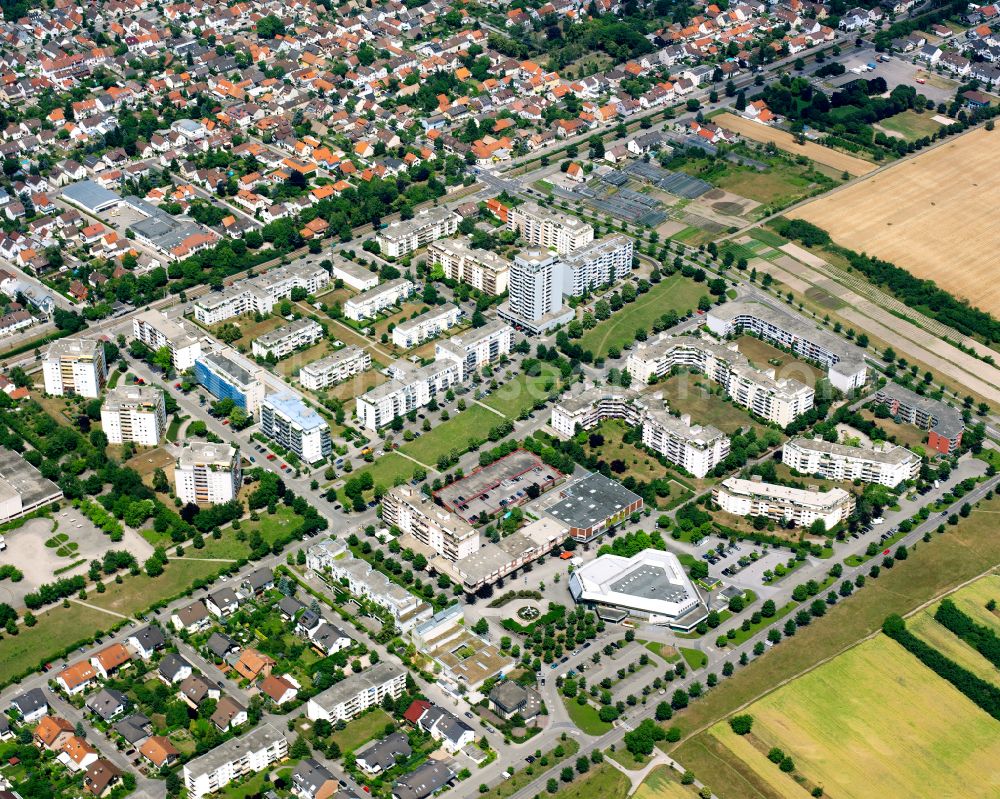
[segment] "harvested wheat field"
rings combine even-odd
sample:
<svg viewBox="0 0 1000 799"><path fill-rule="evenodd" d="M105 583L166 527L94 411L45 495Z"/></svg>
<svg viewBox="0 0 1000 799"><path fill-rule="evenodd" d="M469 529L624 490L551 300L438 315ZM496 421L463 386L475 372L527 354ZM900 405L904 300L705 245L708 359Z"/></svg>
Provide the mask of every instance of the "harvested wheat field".
<svg viewBox="0 0 1000 799"><path fill-rule="evenodd" d="M888 260L989 312L1000 315L1000 279L996 254L1000 245L1000 231L991 212L1000 188L1000 133L977 129L848 187L791 211L788 217L805 219L828 231L835 243Z"/></svg>
<svg viewBox="0 0 1000 799"><path fill-rule="evenodd" d="M777 147L794 155L803 155L816 162L856 176L866 174L878 168L875 164L839 151L808 141L804 144L798 144L793 135L785 131L773 128L751 120L726 113L712 119L715 123L751 139L762 142L773 142Z"/></svg>
<svg viewBox="0 0 1000 799"><path fill-rule="evenodd" d="M878 799L886 797L1000 796L1000 775L994 766L1000 754L1000 724L889 638L878 635L775 691L746 710L754 717L753 733L764 751L732 733L725 722L715 725L709 733L752 770L749 781L766 783L755 795L792 799L810 795L764 757L769 747L778 746L793 758L797 773L826 789L829 795L838 799ZM737 795L748 796L751 792L742 790Z"/></svg>

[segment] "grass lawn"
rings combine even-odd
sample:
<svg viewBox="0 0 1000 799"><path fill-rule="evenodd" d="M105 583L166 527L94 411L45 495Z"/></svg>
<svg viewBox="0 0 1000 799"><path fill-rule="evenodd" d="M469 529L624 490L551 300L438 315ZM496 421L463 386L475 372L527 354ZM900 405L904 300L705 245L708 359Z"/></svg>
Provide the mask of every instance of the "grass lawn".
<svg viewBox="0 0 1000 799"><path fill-rule="evenodd" d="M861 416L867 420L872 421L886 432L887 436L894 438L898 444L909 448L920 447L926 450L927 431L913 425L897 423L891 418L880 419L876 417L871 410L865 408L860 411ZM928 454L934 456L935 452L927 450Z"/></svg>
<svg viewBox="0 0 1000 799"><path fill-rule="evenodd" d="M399 450L426 465L433 467L441 456L456 451L463 454L468 448L468 442L470 438L481 440L486 438L490 429L504 421L500 416L485 408L473 404L415 440L403 445Z"/></svg>
<svg viewBox="0 0 1000 799"><path fill-rule="evenodd" d="M918 113L913 110L906 110L898 114L882 120L879 124L888 130L902 134L909 141L931 136L936 132L940 130L942 126L931 118L936 112L925 111L924 113Z"/></svg>
<svg viewBox="0 0 1000 799"><path fill-rule="evenodd" d="M880 627L886 616L892 613L905 614L934 597L945 593L954 586L981 574L987 566L1000 562L1000 536L995 535L997 514L1000 510L999 498L981 504L969 517L928 543L920 543L912 550L908 559L866 585L852 597L829 609L824 619L797 631L796 635L743 668L689 708L676 715L673 722L687 735L703 730L728 716L736 709L761 697L782 681L790 679L851 646ZM687 744L682 744L679 751L683 763Z"/></svg>
<svg viewBox="0 0 1000 799"><path fill-rule="evenodd" d="M819 187L819 183L807 176L802 168L779 163L772 165L768 171L762 172L746 167L731 165L722 177L712 181L721 188L765 205L784 207L809 195Z"/></svg>
<svg viewBox="0 0 1000 799"><path fill-rule="evenodd" d="M361 373L352 376L343 382L324 390L326 394L342 401L347 402L388 381L388 377L380 372L373 361L372 368ZM347 410L354 409L350 405Z"/></svg>
<svg viewBox="0 0 1000 799"><path fill-rule="evenodd" d="M355 751L372 739L380 737L387 724L392 723L393 719L380 707L373 711L352 720L343 731L335 732L332 736L332 740L336 741L343 752Z"/></svg>
<svg viewBox="0 0 1000 799"><path fill-rule="evenodd" d="M798 606L797 602L791 601L777 608L776 609L775 617L767 618L762 617L760 622L756 624L751 623L750 630L744 632L741 628L737 628L734 638L728 640L728 645L735 647L747 640L761 630L774 624L786 616Z"/></svg>
<svg viewBox="0 0 1000 799"><path fill-rule="evenodd" d="M571 737L567 737L566 741L559 742L557 746L562 748L563 752L561 758L554 755L555 747L544 754L548 761L548 766L542 767L538 764L518 770L507 780L502 780L486 793L480 795L480 799L506 799L519 791L547 769L569 758L574 757L579 749L579 743Z"/></svg>
<svg viewBox="0 0 1000 799"><path fill-rule="evenodd" d="M779 248L788 243L788 240L778 234L774 231L767 228L757 227L748 232L750 237L771 247Z"/></svg>
<svg viewBox="0 0 1000 799"><path fill-rule="evenodd" d="M533 408L538 401L547 399L550 392L558 387L560 379L560 371L550 364L544 363L541 368L542 374L532 377L520 372L513 380L502 383L500 387L484 400L483 404L495 409L512 420L518 418L520 414ZM546 391L546 386L550 386L549 392Z"/></svg>
<svg viewBox="0 0 1000 799"><path fill-rule="evenodd" d="M815 386L816 382L826 376L824 371L812 365L798 359L766 342L752 336L742 336L736 340L739 351L744 355L756 366L761 369L774 368L777 378L794 378L810 386Z"/></svg>
<svg viewBox="0 0 1000 799"><path fill-rule="evenodd" d="M732 769L748 765L783 797L802 788L767 761L762 749L779 746L794 759L797 773L826 788L831 796L860 799L888 796L915 796L996 795L1000 787L1000 775L991 765L1000 754L1000 724L889 638L880 635L865 642L753 704L747 711L754 717L753 735L763 747L733 734L725 722L715 725L710 733L743 762ZM723 799L729 796L751 796L740 779L730 792L722 769L712 776L712 786Z"/></svg>
<svg viewBox="0 0 1000 799"><path fill-rule="evenodd" d="M680 654L691 669L697 669L705 666L707 662L707 656L699 650L683 647L679 647Z"/></svg>
<svg viewBox="0 0 1000 799"><path fill-rule="evenodd" d="M645 647L651 652L657 655L668 663L676 662L680 657L676 649L671 645L659 642L652 641L645 643Z"/></svg>
<svg viewBox="0 0 1000 799"><path fill-rule="evenodd" d="M176 442L179 430L181 426L189 417L185 415L174 414L166 432L166 439L172 442Z"/></svg>
<svg viewBox="0 0 1000 799"><path fill-rule="evenodd" d="M419 468L414 462L395 453L389 453L377 459L372 465L352 473L345 473L341 476L346 480L366 472L371 473L375 486L381 485L386 488L390 488L396 485L397 479L407 482L411 479L415 470Z"/></svg>
<svg viewBox="0 0 1000 799"><path fill-rule="evenodd" d="M598 796L602 799L626 799L631 784L629 778L616 768L608 763L603 763L585 774L576 778L573 782L562 788L555 794L555 799L594 799Z"/></svg>
<svg viewBox="0 0 1000 799"><path fill-rule="evenodd" d="M696 796L696 792L690 788L680 784L678 775L668 766L658 766L649 773L633 795L637 799L692 799Z"/></svg>
<svg viewBox="0 0 1000 799"><path fill-rule="evenodd" d="M196 580L208 577L220 571L226 564L215 562L171 559L160 576L152 578L143 573L135 576L126 576L120 585L112 581L108 583L106 592L102 594L94 592L89 593L87 600L90 604L127 616L131 616L143 611L154 603L174 596L183 592Z"/></svg>
<svg viewBox="0 0 1000 799"><path fill-rule="evenodd" d="M587 735L601 736L612 728L611 724L600 719L598 709L590 705L578 705L576 699L568 699L563 697L564 704L574 725Z"/></svg>
<svg viewBox="0 0 1000 799"><path fill-rule="evenodd" d="M256 521L241 521L241 531L249 538L254 531L259 531L263 539L271 545L280 535L295 527L301 522L301 518L285 505L278 505L274 516L268 514L266 509L259 510L260 519ZM199 550L189 545L185 547L185 558L230 558L235 560L248 555L251 550L246 540L240 541L236 537L238 531L229 526L222 530L222 537L217 540L209 536L204 536L205 546Z"/></svg>
<svg viewBox="0 0 1000 799"><path fill-rule="evenodd" d="M694 423L706 425L713 425L725 433L732 434L742 428L753 428L761 432L765 427L754 420L748 412L727 399L724 393L714 394L708 379L699 375L682 373L657 383L657 390L661 391L670 408L689 415Z"/></svg>
<svg viewBox="0 0 1000 799"><path fill-rule="evenodd" d="M624 306L610 317L585 333L580 342L581 347L592 352L596 358L606 356L609 348L613 346L621 347L634 340L635 331L641 327L650 332L653 321L672 309L682 316L696 308L700 297L709 293L706 287L676 273L655 285L645 294L638 296L635 302Z"/></svg>

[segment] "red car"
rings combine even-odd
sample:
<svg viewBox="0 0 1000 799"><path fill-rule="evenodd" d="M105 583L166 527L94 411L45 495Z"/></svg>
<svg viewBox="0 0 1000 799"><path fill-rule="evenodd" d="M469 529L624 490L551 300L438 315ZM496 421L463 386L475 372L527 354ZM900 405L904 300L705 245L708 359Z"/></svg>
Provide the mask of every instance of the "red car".
<svg viewBox="0 0 1000 799"><path fill-rule="evenodd" d="M267 459L268 460L275 460L276 456L273 454L270 453L266 455Z"/></svg>
<svg viewBox="0 0 1000 799"><path fill-rule="evenodd" d="M222 421L223 426L224 425L229 425L230 421L229 419L226 419Z"/></svg>
<svg viewBox="0 0 1000 799"><path fill-rule="evenodd" d="M890 550L888 549L887 549L883 551L883 555L888 555L890 554Z"/></svg>

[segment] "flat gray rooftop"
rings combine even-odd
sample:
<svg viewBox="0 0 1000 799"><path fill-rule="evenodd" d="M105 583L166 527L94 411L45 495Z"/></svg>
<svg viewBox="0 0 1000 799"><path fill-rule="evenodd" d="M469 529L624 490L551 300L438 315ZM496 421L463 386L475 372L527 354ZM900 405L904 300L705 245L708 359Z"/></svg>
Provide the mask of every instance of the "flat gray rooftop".
<svg viewBox="0 0 1000 799"><path fill-rule="evenodd" d="M16 452L0 447L0 479L20 497L22 507L29 508L48 501L54 501L62 496L62 491L55 483L42 476L39 471Z"/></svg>
<svg viewBox="0 0 1000 799"><path fill-rule="evenodd" d="M610 590L619 593L645 598L673 602L680 602L689 597L685 587L671 582L667 573L664 569L653 565L643 564L609 585Z"/></svg>
<svg viewBox="0 0 1000 799"><path fill-rule="evenodd" d="M570 485L563 492L564 498L547 509L551 515L572 527L585 529L598 525L642 498L619 483L596 471Z"/></svg>

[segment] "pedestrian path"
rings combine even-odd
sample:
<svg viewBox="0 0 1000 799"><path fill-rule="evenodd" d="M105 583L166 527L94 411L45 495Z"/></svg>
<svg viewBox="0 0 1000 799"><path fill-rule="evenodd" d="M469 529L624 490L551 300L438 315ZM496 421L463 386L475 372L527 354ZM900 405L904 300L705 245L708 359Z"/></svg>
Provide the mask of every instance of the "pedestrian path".
<svg viewBox="0 0 1000 799"><path fill-rule="evenodd" d="M77 599L71 597L70 601L93 610L109 614L121 619L128 619L129 617L123 614Z"/></svg>

